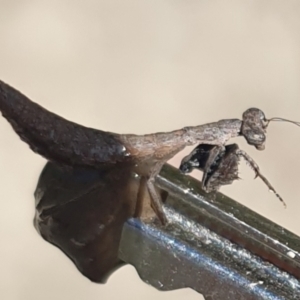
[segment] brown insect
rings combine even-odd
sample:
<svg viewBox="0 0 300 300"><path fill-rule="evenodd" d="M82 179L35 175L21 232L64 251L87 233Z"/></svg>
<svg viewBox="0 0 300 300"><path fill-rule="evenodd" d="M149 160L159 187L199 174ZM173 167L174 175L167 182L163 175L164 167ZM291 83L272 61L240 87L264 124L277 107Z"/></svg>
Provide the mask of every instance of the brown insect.
<svg viewBox="0 0 300 300"><path fill-rule="evenodd" d="M109 168L118 163L134 166L134 171L141 176L137 202L142 201L145 189L149 192L153 209L160 220L163 224L167 223L160 197L154 186L155 177L160 171L164 163L180 151L186 146L200 144L213 145L208 159L213 163L226 150L225 145L232 137L243 136L249 144L254 146L259 150L265 149L266 130L270 121L283 120L278 118L267 119L262 111L256 108L250 108L243 113L242 119L227 119L207 124L191 127L187 127L170 132L141 135L112 133L86 127L69 121L55 114L48 111L5 83L0 81L0 110L4 116L10 123L21 139L27 143L33 151L43 156L50 161L60 165L98 169ZM263 178L259 171L258 166L255 165L256 173Z"/></svg>

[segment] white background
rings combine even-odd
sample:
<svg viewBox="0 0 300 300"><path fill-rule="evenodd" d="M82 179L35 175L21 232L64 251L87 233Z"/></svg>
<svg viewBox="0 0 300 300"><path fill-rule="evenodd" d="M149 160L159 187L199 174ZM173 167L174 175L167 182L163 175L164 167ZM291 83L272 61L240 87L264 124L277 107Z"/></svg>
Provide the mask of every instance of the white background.
<svg viewBox="0 0 300 300"><path fill-rule="evenodd" d="M163 0L111 1L92 0L16 1L0 0L0 78L50 110L69 119L88 126L121 133L144 133L173 130L184 126L201 124L225 118L239 118L248 107L260 107L268 117L277 116L300 120L300 1L195 1ZM143 283L132 267L128 266L120 270L111 277L106 285L98 285L90 282L79 273L69 259L59 250L43 241L32 226L34 211L33 191L45 160L31 152L26 144L20 141L7 122L0 117L0 299L16 300L55 299L154 299L199 299L199 295L189 289L172 292L159 292ZM300 235L300 204L299 197L300 159L300 128L289 124L275 123L270 125L266 151L258 152L241 138L234 140L255 159L265 174L288 204L286 211L275 196L269 192L259 179L253 181L253 173L244 164L240 167L242 180L222 189L223 192L254 210ZM171 161L177 165L184 152Z"/></svg>

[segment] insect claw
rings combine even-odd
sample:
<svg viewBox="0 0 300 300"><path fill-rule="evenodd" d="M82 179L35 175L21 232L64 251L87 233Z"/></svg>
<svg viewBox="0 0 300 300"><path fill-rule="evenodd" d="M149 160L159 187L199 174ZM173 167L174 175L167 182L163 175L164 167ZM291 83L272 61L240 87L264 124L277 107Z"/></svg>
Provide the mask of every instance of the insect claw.
<svg viewBox="0 0 300 300"><path fill-rule="evenodd" d="M261 180L266 184L269 189L270 192L271 190L282 203L285 208L287 207L286 203L284 201L281 197L276 191L267 179L260 171L258 166L252 158L244 151L239 149L236 153L237 153L237 155L241 156L248 162L255 173L255 178L260 177Z"/></svg>

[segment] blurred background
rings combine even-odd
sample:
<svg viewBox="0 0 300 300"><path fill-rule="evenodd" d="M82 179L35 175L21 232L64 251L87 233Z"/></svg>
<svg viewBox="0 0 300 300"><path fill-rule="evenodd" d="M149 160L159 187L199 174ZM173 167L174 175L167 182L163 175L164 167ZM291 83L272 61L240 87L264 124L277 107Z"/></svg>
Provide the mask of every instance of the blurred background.
<svg viewBox="0 0 300 300"><path fill-rule="evenodd" d="M43 106L70 120L92 127L120 133L145 133L174 130L186 126L197 125L226 118L241 118L243 111L250 107L260 107L268 117L278 116L300 121L300 2L296 0L214 1L134 0L120 1L89 0L17 1L0 0L0 78ZM12 300L59 299L159 299L202 299L190 289L168 292L159 292L141 281L132 266L123 267L111 277L106 285L94 284L82 276L68 258L59 250L42 240L33 227L34 205L33 192L45 160L31 152L26 144L22 143L6 121L0 117L0 238L0 294L2 299ZM295 233L300 235L300 207L299 194L300 162L300 128L286 123L270 123L266 151L258 152L241 138L234 140L255 159L261 169L288 204L287 210L259 179L253 180L254 174L245 164L241 165L241 180L223 188L222 192ZM171 160L176 167L189 149Z"/></svg>

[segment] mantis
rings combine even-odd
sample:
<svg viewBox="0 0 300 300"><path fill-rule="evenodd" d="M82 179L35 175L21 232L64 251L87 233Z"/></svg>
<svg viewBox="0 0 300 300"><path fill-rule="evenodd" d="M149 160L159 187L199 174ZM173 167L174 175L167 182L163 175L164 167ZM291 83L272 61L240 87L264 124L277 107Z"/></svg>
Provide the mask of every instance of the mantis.
<svg viewBox="0 0 300 300"><path fill-rule="evenodd" d="M23 141L27 143L32 150L55 164L74 168L79 167L96 169L101 168L109 168L117 164L130 165L136 173L141 177L137 201L141 201L147 191L151 198L151 206L162 224L166 224L167 220L163 210L161 198L154 185L156 176L166 162L185 147L193 145L213 145L203 167L207 172L226 151L226 143L232 138L240 136L244 137L249 144L260 150L265 150L266 132L270 121L286 121L291 122L299 126L299 123L280 118L267 119L263 111L257 108L247 109L243 114L241 119L227 119L192 127L187 127L169 132L162 132L144 135L126 134L119 134L86 127L67 120L49 111L32 101L20 92L0 80L0 111ZM252 159L251 164L257 176L261 178L283 203L282 199L267 180L261 173L258 167ZM250 162L250 158L241 150L237 149L236 154L244 157Z"/></svg>

